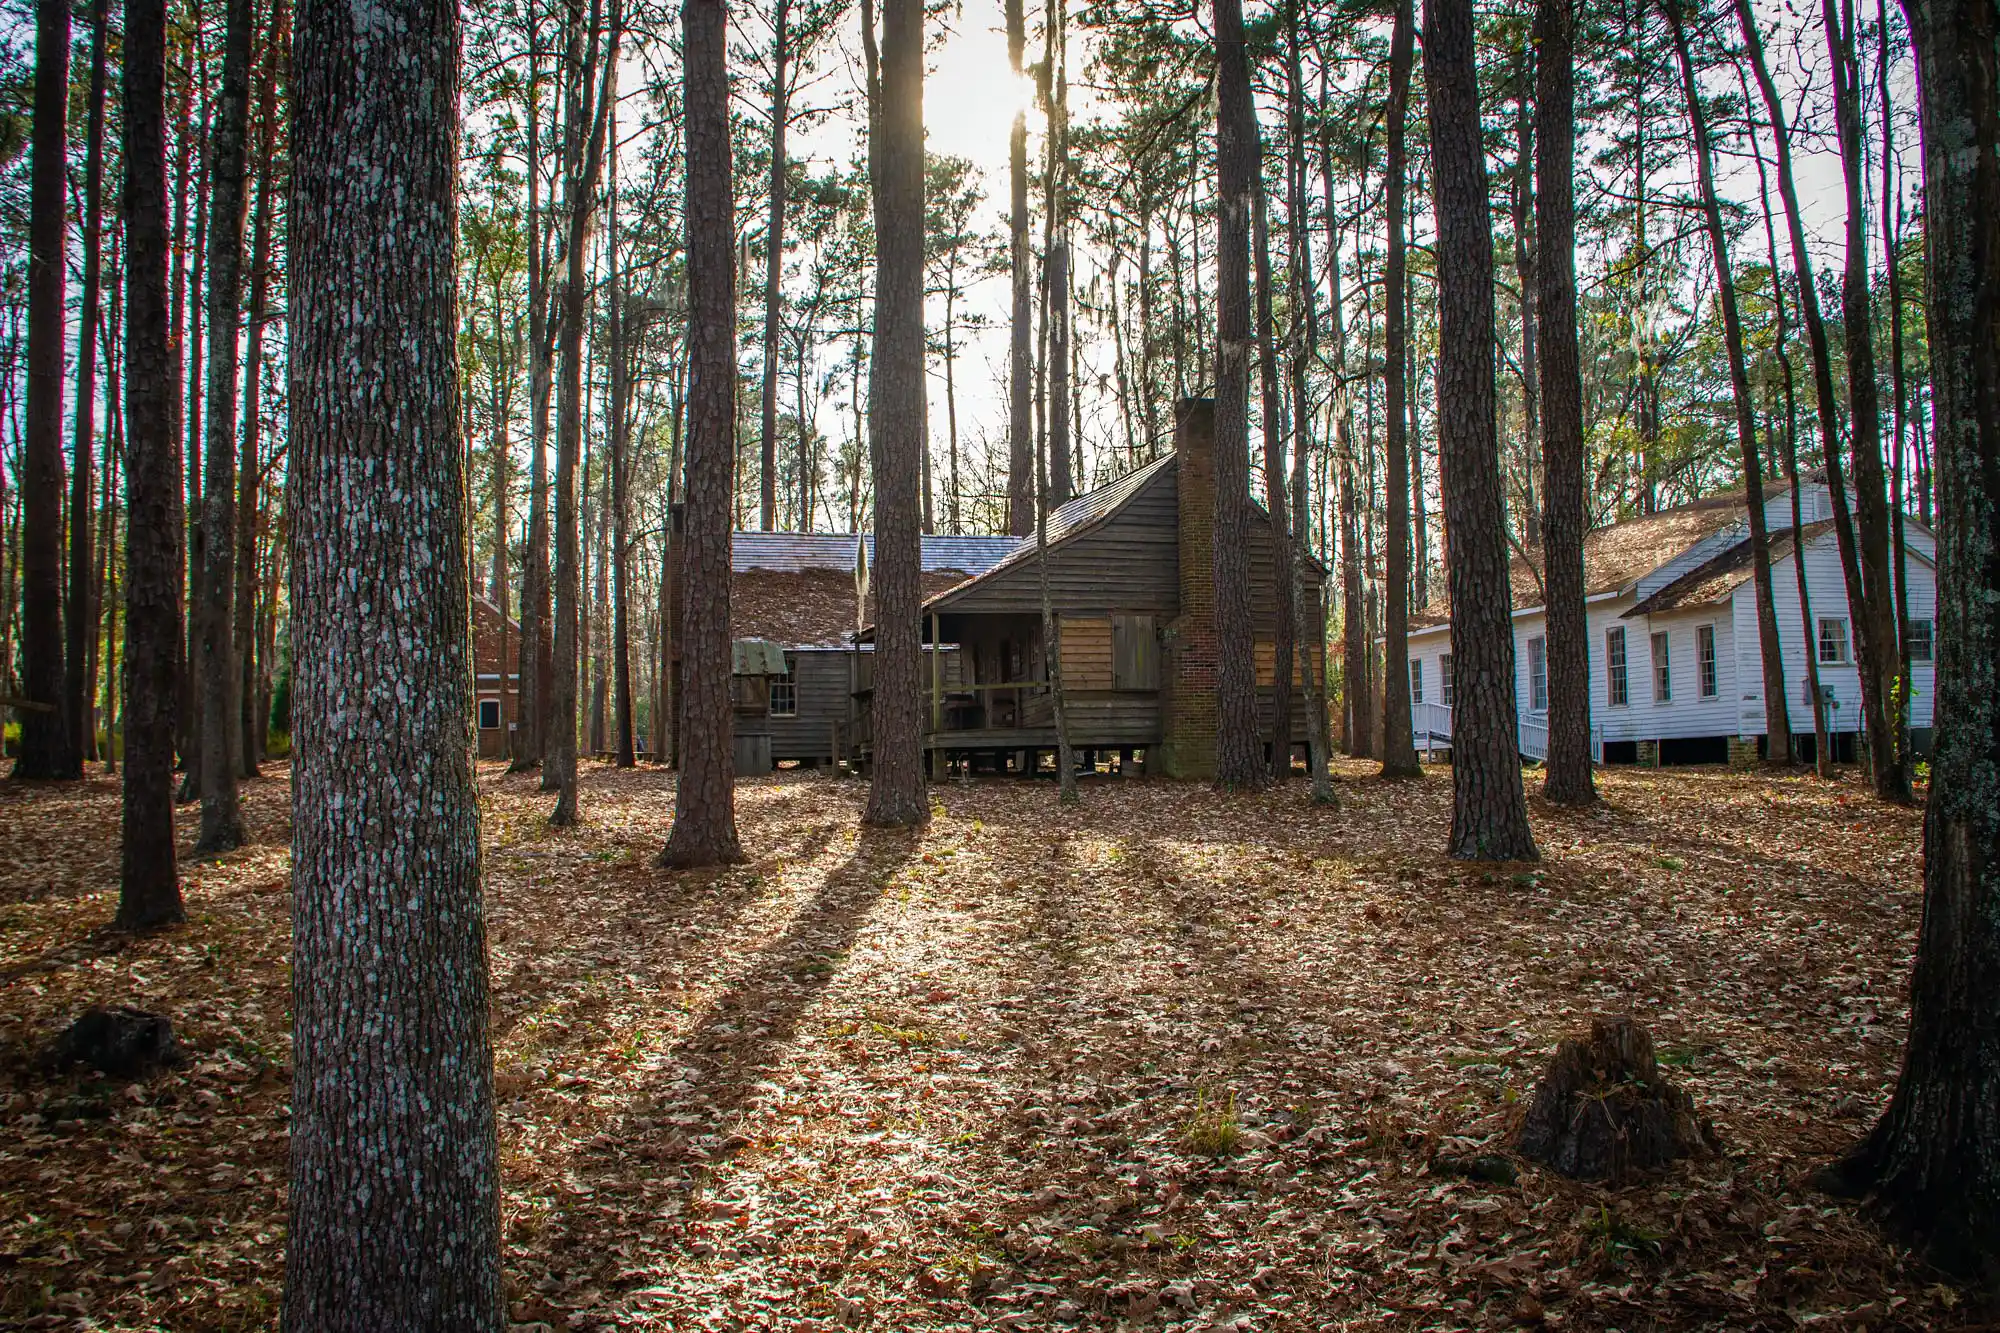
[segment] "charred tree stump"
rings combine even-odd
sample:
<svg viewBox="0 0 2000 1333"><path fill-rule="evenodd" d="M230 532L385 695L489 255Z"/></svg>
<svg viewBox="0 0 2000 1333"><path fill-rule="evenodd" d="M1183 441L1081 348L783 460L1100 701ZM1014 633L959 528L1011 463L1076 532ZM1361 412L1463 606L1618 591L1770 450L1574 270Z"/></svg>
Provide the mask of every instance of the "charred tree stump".
<svg viewBox="0 0 2000 1333"><path fill-rule="evenodd" d="M1633 1172L1659 1167L1680 1158L1700 1154L1714 1147L1713 1127L1696 1113L1691 1096L1667 1082L1660 1073L1649 1033L1629 1018L1595 1020L1588 1036L1562 1039L1532 1097L1515 1142L1519 1153L1573 1179L1618 1181Z"/></svg>
<svg viewBox="0 0 2000 1333"><path fill-rule="evenodd" d="M44 1065L52 1074L81 1063L117 1079L137 1076L157 1068L177 1066L185 1062L186 1054L174 1035L171 1021L163 1015L125 1006L91 1009L80 1016L51 1043L44 1055Z"/></svg>

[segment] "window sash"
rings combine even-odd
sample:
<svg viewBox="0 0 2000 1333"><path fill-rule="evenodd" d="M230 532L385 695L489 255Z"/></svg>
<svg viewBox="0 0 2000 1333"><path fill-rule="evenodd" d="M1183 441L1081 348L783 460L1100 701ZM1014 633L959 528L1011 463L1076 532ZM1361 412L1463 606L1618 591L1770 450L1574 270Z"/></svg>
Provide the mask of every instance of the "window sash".
<svg viewBox="0 0 2000 1333"><path fill-rule="evenodd" d="M767 716L783 718L798 716L795 665L791 658L786 658L787 669L784 675L769 678Z"/></svg>
<svg viewBox="0 0 2000 1333"><path fill-rule="evenodd" d="M1535 636L1528 640L1529 660L1530 705L1532 712L1544 712L1548 710L1549 704L1546 642L1545 636Z"/></svg>
<svg viewBox="0 0 2000 1333"><path fill-rule="evenodd" d="M1607 700L1610 706L1626 706L1629 702L1629 682L1627 672L1625 631L1623 627L1614 627L1606 630Z"/></svg>
<svg viewBox="0 0 2000 1333"><path fill-rule="evenodd" d="M1933 662L1935 653L1934 620L1927 618L1909 620L1907 638L1912 662Z"/></svg>
<svg viewBox="0 0 2000 1333"><path fill-rule="evenodd" d="M478 703L478 726L480 730L498 730L502 723L502 708L499 700L491 699L480 699Z"/></svg>
<svg viewBox="0 0 2000 1333"><path fill-rule="evenodd" d="M1712 625L1697 626L1698 688L1701 698L1713 698L1719 695L1719 681L1715 634Z"/></svg>
<svg viewBox="0 0 2000 1333"><path fill-rule="evenodd" d="M1651 648L1654 696L1656 702L1670 702L1672 697L1671 657L1670 636L1668 632L1661 631L1651 634Z"/></svg>
<svg viewBox="0 0 2000 1333"><path fill-rule="evenodd" d="M1424 675L1421 658L1412 658L1409 663L1410 671L1410 696L1412 704L1420 704L1424 703L1423 686Z"/></svg>
<svg viewBox="0 0 2000 1333"><path fill-rule="evenodd" d="M1455 685L1453 663L1453 654L1445 653L1439 659L1440 691L1440 703L1447 708L1453 707L1455 702Z"/></svg>
<svg viewBox="0 0 2000 1333"><path fill-rule="evenodd" d="M1818 645L1819 661L1824 664L1845 664L1849 659L1849 627L1847 619L1834 617L1822 617L1819 621Z"/></svg>

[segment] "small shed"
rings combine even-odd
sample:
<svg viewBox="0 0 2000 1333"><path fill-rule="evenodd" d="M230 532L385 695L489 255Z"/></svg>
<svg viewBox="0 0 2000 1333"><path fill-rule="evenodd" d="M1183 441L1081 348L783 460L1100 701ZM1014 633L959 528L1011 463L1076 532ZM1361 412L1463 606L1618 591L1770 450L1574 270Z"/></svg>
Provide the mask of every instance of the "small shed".
<svg viewBox="0 0 2000 1333"><path fill-rule="evenodd" d="M773 766L772 695L775 682L791 676L783 646L758 637L733 640L731 688L734 738L734 770L737 775L752 775L770 772Z"/></svg>

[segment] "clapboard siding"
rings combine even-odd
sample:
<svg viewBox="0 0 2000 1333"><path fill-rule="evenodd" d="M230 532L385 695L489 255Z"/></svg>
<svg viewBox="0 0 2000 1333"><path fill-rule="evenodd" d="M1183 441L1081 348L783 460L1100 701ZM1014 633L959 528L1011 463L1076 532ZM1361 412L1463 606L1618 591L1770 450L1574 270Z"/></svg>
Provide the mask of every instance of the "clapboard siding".
<svg viewBox="0 0 2000 1333"><path fill-rule="evenodd" d="M1177 489L1172 468L1167 468L1108 520L1052 549L1048 558L1050 599L1064 615L1107 615L1114 611L1152 612L1167 618L1178 612ZM946 614L1040 613L1042 585L1037 559L1028 554L995 571L950 600Z"/></svg>
<svg viewBox="0 0 2000 1333"><path fill-rule="evenodd" d="M1082 691L1113 689L1113 646L1112 623L1108 617L1076 617L1066 613L1062 616L1060 639L1064 688Z"/></svg>
<svg viewBox="0 0 2000 1333"><path fill-rule="evenodd" d="M849 716L850 694L850 654L845 651L787 653L797 688L797 717L769 717L773 759L832 759L832 724L845 724Z"/></svg>

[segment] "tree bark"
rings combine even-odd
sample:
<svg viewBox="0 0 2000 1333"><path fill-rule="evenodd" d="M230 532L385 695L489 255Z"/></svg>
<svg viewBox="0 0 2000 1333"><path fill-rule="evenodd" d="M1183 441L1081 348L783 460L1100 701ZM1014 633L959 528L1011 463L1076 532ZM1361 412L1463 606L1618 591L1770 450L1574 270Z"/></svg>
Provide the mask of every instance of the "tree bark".
<svg viewBox="0 0 2000 1333"><path fill-rule="evenodd" d="M1213 0L1213 17L1217 63L1217 337L1215 363L1214 584L1218 669L1217 698L1217 785L1234 790L1262 787L1267 775L1259 744L1248 550L1248 403L1251 344L1250 244L1260 156L1240 0Z"/></svg>
<svg viewBox="0 0 2000 1333"><path fill-rule="evenodd" d="M611 747L617 767L628 768L636 765L629 623L629 500L631 367L627 325L628 309L618 258L617 113L617 79L615 67L609 76L609 142L614 148L607 160L608 193L606 232L610 376L609 381L609 570L611 586L611 625L610 642L613 739Z"/></svg>
<svg viewBox="0 0 2000 1333"><path fill-rule="evenodd" d="M71 477L68 588L65 608L64 705L70 729L69 743L80 765L96 755L92 670L96 639L96 556L93 549L92 522L96 405L96 368L101 276L102 185L107 73L105 0L98 0L92 12L89 99L82 238L83 277L77 350L75 421Z"/></svg>
<svg viewBox="0 0 2000 1333"><path fill-rule="evenodd" d="M1027 111L1024 94L1010 130L1010 274L1012 290L1009 355L1009 419L1008 532L1022 537L1036 529L1036 470L1031 403L1033 298L1030 268L1027 160ZM1006 29L1011 69L1016 85L1025 90L1023 62L1025 41L1024 0L1005 0Z"/></svg>
<svg viewBox="0 0 2000 1333"><path fill-rule="evenodd" d="M1537 855L1526 813L1519 762L1510 582L1495 417L1493 306L1494 257L1476 78L1471 0L1426 0L1424 53L1435 185L1440 318L1438 387L1441 484L1449 549L1448 572L1456 688L1453 727L1453 815L1448 850L1456 857L1497 860L1534 859Z"/></svg>
<svg viewBox="0 0 2000 1333"><path fill-rule="evenodd" d="M1411 550L1410 501L1406 400L1408 389L1407 273L1404 235L1407 103L1413 59L1414 23L1411 0L1398 0L1391 38L1385 173L1387 241L1385 261L1385 413L1387 461L1388 541L1384 625L1385 663L1383 686L1383 777L1416 777L1421 773L1413 741L1408 649Z"/></svg>
<svg viewBox="0 0 2000 1333"><path fill-rule="evenodd" d="M74 779L82 776L80 752L74 745L65 679L63 610L64 494L63 428L67 257L67 113L70 41L69 0L37 0L29 214L28 371L21 454L22 688L27 699L49 708L20 710L20 743L13 776L26 779Z"/></svg>
<svg viewBox="0 0 2000 1333"><path fill-rule="evenodd" d="M241 757L240 683L234 642L239 314L241 305L251 54L255 15L254 0L227 0L222 79L208 156L211 185L206 309L208 345L202 517L196 540L200 555L195 668L200 689L201 825L196 852L211 855L233 850L247 840L237 788Z"/></svg>
<svg viewBox="0 0 2000 1333"><path fill-rule="evenodd" d="M581 567L578 468L583 445L584 329L588 298L586 252L604 152L608 98L593 95L592 82L615 66L619 41L618 0L613 0L609 38L600 50L596 4L593 0L587 38L581 33L571 36L572 51L586 51L575 67L566 155L569 172L565 247L566 277L560 299L557 458L555 485L555 619L551 733L546 748L542 790L556 790L558 799L549 821L556 827L570 826L578 820L578 690L586 625L582 615L584 585Z"/></svg>
<svg viewBox="0 0 2000 1333"><path fill-rule="evenodd" d="M922 768L922 695L919 477L924 440L924 295L923 8L921 0L884 0L879 87L870 118L870 164L877 243L874 339L869 427L876 511L874 585L877 603L877 641L872 702L873 774L864 820L872 825L907 826L925 823L930 815Z"/></svg>
<svg viewBox="0 0 2000 1333"><path fill-rule="evenodd" d="M468 610L470 517L460 428L455 273L460 25L455 4L399 0L376 12L305 0L298 17L290 308L294 321L291 557L295 694L292 1167L283 1326L289 1330L504 1327L486 943L480 884L480 817L472 762L473 656Z"/></svg>
<svg viewBox="0 0 2000 1333"><path fill-rule="evenodd" d="M1256 312L1261 397L1264 482L1274 569L1273 680L1273 730L1270 745L1270 769L1273 780L1285 781L1291 776L1292 694L1292 666L1295 656L1295 626L1296 574L1289 556L1284 390L1277 365L1272 267L1267 203L1261 183L1254 195L1255 270L1257 287Z"/></svg>
<svg viewBox="0 0 2000 1333"><path fill-rule="evenodd" d="M1895 591L1891 575L1890 532L1881 444L1880 408L1873 347L1873 305L1867 243L1868 223L1864 199L1864 132L1860 109L1860 78L1852 27L1852 0L1848 0L1844 24L1832 0L1821 0L1835 91L1835 122L1841 151L1846 203L1846 240L1842 287L1857 544L1862 599L1851 607L1872 781L1878 798L1905 804L1913 799L1895 703L1900 674Z"/></svg>
<svg viewBox="0 0 2000 1333"><path fill-rule="evenodd" d="M693 867L742 861L733 808L733 720L731 708L731 513L736 445L736 352L733 196L729 134L725 0L685 0L682 12L687 155L685 220L690 310L690 376L683 537L679 561L683 582L681 774L676 787L675 822L659 862L666 867Z"/></svg>
<svg viewBox="0 0 2000 1333"><path fill-rule="evenodd" d="M1782 102L1765 62L1760 35L1749 0L1734 0L1744 45L1771 126L1779 190L1784 207L1801 316L1810 349L1822 456L1840 553L1846 595L1859 635L1866 630L1860 609L1865 600L1855 526L1851 513L1838 437L1839 407L1833 387L1831 354L1794 182L1789 139ZM1864 695L1872 686L1865 668L1861 673Z"/></svg>
<svg viewBox="0 0 2000 1333"><path fill-rule="evenodd" d="M789 0L773 0L773 70L770 106L771 124L771 155L765 273L762 384L760 529L768 531L776 527L779 338L781 331L783 256L786 198L786 134L789 115Z"/></svg>
<svg viewBox="0 0 2000 1333"><path fill-rule="evenodd" d="M181 606L178 450L171 405L178 381L169 321L165 82L166 0L126 0L122 60L125 254L124 418L126 425L126 698L122 722L124 761L120 893L116 924L127 930L149 929L180 921L184 915L175 858L173 773Z"/></svg>
<svg viewBox="0 0 2000 1333"><path fill-rule="evenodd" d="M1543 546L1549 722L1544 797L1557 804L1580 806L1596 801L1590 741L1590 693L1583 551L1587 522L1585 504L1585 449L1576 302L1574 186L1575 102L1574 0L1537 0L1532 38L1536 50L1535 215L1540 398L1544 481Z"/></svg>
<svg viewBox="0 0 2000 1333"><path fill-rule="evenodd" d="M2000 1249L2000 1130L1993 1121L2000 1098L2000 1025L1985 980L2000 968L2000 691L2000 417L2000 305L2000 128L2000 13L1990 0L1909 0L1905 7L1916 53L1924 146L1928 333L1932 358L1939 535L1937 727L1924 837L1925 903L1912 981L1909 1037L1896 1090L1869 1137L1827 1177L1847 1192L1869 1191L1889 1226L1946 1269L1990 1284Z"/></svg>
<svg viewBox="0 0 2000 1333"><path fill-rule="evenodd" d="M1047 555L1047 524L1052 508L1046 459L1037 456L1038 503L1036 533L1040 607L1045 676L1049 684L1057 746L1056 758L1060 805L1080 803L1067 719L1067 700L1063 676L1060 619L1053 606ZM1052 397L1059 403L1068 393L1067 359L1053 354L1068 342L1067 282L1068 246L1061 239L1049 250L1047 284L1055 305L1051 326L1052 354ZM1067 447L1067 415L1058 411L1052 415L1048 451Z"/></svg>
<svg viewBox="0 0 2000 1333"><path fill-rule="evenodd" d="M540 143L540 51L536 27L530 23L526 97L527 292L529 312L529 372L531 455L528 534L523 553L521 632L518 647L519 694L510 773L536 769L542 762L553 657L548 632L550 619L547 439L549 390L548 307L540 185L542 170Z"/></svg>
<svg viewBox="0 0 2000 1333"><path fill-rule="evenodd" d="M1762 672L1768 763L1783 766L1791 763L1792 747L1780 641L1771 578L1767 519L1754 413L1732 267L1712 172L1712 149L1687 35L1677 0L1659 0L1672 33L1694 145L1697 182L1717 280L1717 298L1722 317L1749 526Z"/></svg>

